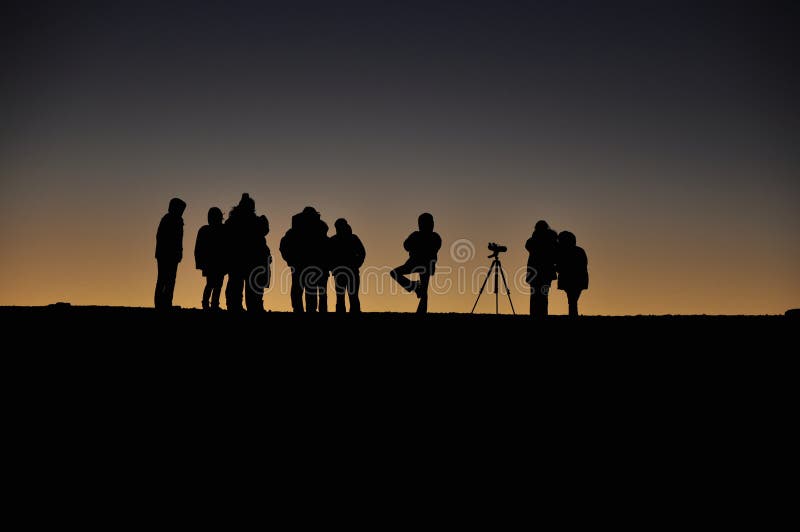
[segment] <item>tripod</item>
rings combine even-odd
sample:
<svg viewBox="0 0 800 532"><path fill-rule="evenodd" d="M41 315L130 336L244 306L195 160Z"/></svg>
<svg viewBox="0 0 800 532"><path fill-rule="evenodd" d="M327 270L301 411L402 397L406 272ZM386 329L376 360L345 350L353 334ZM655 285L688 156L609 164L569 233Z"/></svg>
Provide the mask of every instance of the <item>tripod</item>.
<svg viewBox="0 0 800 532"><path fill-rule="evenodd" d="M494 286L496 314L499 314L499 277L502 277L503 282L513 315L516 315L510 295L510 291L507 284L506 279L499 257L499 251L496 251L491 255L487 257L493 260L487 275L487 276L482 285L478 295L471 311L471 315L473 313L484 290L489 279L494 271Z"/></svg>

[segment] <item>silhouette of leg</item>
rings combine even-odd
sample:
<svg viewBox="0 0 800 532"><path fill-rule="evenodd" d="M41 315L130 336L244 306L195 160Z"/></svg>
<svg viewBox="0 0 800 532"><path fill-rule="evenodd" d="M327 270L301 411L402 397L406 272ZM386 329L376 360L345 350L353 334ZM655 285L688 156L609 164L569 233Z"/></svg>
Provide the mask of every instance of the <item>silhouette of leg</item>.
<svg viewBox="0 0 800 532"><path fill-rule="evenodd" d="M318 299L318 312L323 313L327 313L328 311L327 290L327 286L325 285L317 287Z"/></svg>
<svg viewBox="0 0 800 532"><path fill-rule="evenodd" d="M225 293L226 297L226 305L228 310L236 312L243 310L242 304L242 300L244 284L244 277L236 273L230 273Z"/></svg>
<svg viewBox="0 0 800 532"><path fill-rule="evenodd" d="M292 268L292 282L290 290L290 295L293 312L298 313L304 313L303 304L303 286L302 286L300 273L297 268Z"/></svg>
<svg viewBox="0 0 800 532"><path fill-rule="evenodd" d="M334 276L334 281L336 297L336 302L335 309L337 313L342 313L346 312L345 301L345 293L348 287L346 272L337 272ZM352 298L351 300L351 310L352 308Z"/></svg>
<svg viewBox="0 0 800 532"><path fill-rule="evenodd" d="M395 281L408 292L414 291L416 284L405 276L413 272L413 267L407 263L406 263L390 271L390 274Z"/></svg>
<svg viewBox="0 0 800 532"><path fill-rule="evenodd" d="M360 313L361 310L359 296L360 282L360 278L358 270L355 270L352 277L348 279L348 291L350 306L350 313Z"/></svg>
<svg viewBox="0 0 800 532"><path fill-rule="evenodd" d="M543 285L537 284L531 286L532 293L531 294L531 316L536 317L546 317L548 314L548 301L549 285Z"/></svg>
<svg viewBox="0 0 800 532"><path fill-rule="evenodd" d="M224 274L215 273L213 276L209 276L208 281L212 283L210 306L211 309L219 309L220 297L224 280Z"/></svg>
<svg viewBox="0 0 800 532"><path fill-rule="evenodd" d="M568 290L567 295L569 311L569 316L574 317L579 316L578 309L578 300L581 294L581 290Z"/></svg>
<svg viewBox="0 0 800 532"><path fill-rule="evenodd" d="M306 313L317 313L317 303L318 299L317 292L317 288L313 286L308 286L310 287L306 287L305 294Z"/></svg>
<svg viewBox="0 0 800 532"><path fill-rule="evenodd" d="M206 279L206 283L204 288L202 298L201 305L204 310L209 310L209 300L211 296L213 288L213 281L211 273L207 273Z"/></svg>
<svg viewBox="0 0 800 532"><path fill-rule="evenodd" d="M157 309L162 309L164 306L164 278L165 274L164 270L165 268L161 260L157 262L158 272L154 295L154 307Z"/></svg>
<svg viewBox="0 0 800 532"><path fill-rule="evenodd" d="M245 302L248 312L263 312L263 291L249 279L245 283L244 289L245 291Z"/></svg>
<svg viewBox="0 0 800 532"><path fill-rule="evenodd" d="M155 303L156 308L165 309L170 309L172 306L172 302L178 264L177 262L158 261L158 277L156 286Z"/></svg>
<svg viewBox="0 0 800 532"><path fill-rule="evenodd" d="M428 290L430 279L430 274L426 273L420 273L419 278L419 290L418 294L420 297L420 299L417 310L417 314L427 314L428 296Z"/></svg>

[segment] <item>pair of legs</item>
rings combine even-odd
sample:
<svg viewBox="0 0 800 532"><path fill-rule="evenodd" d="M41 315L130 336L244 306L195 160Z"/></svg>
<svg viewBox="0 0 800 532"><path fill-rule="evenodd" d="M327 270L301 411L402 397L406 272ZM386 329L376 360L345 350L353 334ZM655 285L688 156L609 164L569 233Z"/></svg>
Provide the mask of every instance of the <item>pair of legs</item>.
<svg viewBox="0 0 800 532"><path fill-rule="evenodd" d="M569 316L574 317L579 317L578 308L578 301L582 291L582 289L571 289L566 291L568 302L569 312Z"/></svg>
<svg viewBox="0 0 800 532"><path fill-rule="evenodd" d="M154 300L155 309L171 309L178 264L177 262L160 260L158 262L158 275L155 289Z"/></svg>
<svg viewBox="0 0 800 532"><path fill-rule="evenodd" d="M420 300L416 311L419 315L427 313L428 295L428 290L430 279L430 273L426 268L406 263L394 269L390 273L393 279L402 287L409 292L415 292ZM407 275L415 273L419 273L419 281L414 281L408 279Z"/></svg>
<svg viewBox="0 0 800 532"><path fill-rule="evenodd" d="M290 290L290 294L293 312L298 313L313 313L318 311L322 313L327 313L327 294L326 290L327 280L327 274L316 268L308 268L304 270L297 268L293 268L292 273L292 282ZM305 310L303 306L304 292L305 294Z"/></svg>
<svg viewBox="0 0 800 532"><path fill-rule="evenodd" d="M349 298L351 313L360 313L360 307L359 293L360 279L358 270L347 269L343 269L334 272L334 281L336 293L336 313L343 313L346 311L345 302L345 293Z"/></svg>
<svg viewBox="0 0 800 532"><path fill-rule="evenodd" d="M548 298L550 286L549 284L531 284L530 313L532 317L548 317Z"/></svg>
<svg viewBox="0 0 800 532"><path fill-rule="evenodd" d="M263 312L263 291L252 283L248 282L249 276L238 272L229 274L225 292L226 298L227 309L234 312L243 310L242 301L243 292L247 310L250 312Z"/></svg>
<svg viewBox="0 0 800 532"><path fill-rule="evenodd" d="M305 299L306 307L305 309L306 313L327 313L328 310L327 305L327 293L326 286L314 285L305 287Z"/></svg>
<svg viewBox="0 0 800 532"><path fill-rule="evenodd" d="M216 272L206 272L206 284L204 288L202 302L202 308L206 310L210 308L215 310L219 309L220 296L225 274Z"/></svg>

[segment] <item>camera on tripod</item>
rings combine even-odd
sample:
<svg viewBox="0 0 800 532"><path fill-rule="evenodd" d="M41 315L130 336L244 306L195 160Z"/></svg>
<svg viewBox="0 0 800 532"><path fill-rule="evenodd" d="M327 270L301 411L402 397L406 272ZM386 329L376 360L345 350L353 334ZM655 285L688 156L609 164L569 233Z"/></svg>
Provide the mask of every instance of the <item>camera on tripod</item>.
<svg viewBox="0 0 800 532"><path fill-rule="evenodd" d="M498 254L502 252L506 252L507 251L507 247L493 242L488 243L488 249L494 253L494 254Z"/></svg>
<svg viewBox="0 0 800 532"><path fill-rule="evenodd" d="M488 258L493 259L487 275L481 287L475 302L470 313L474 313L475 309L482 294L490 278L493 274L493 281L495 297L495 312L499 315L499 290L500 286L499 281L502 277L502 282L513 314L516 314L513 304L511 300L510 291L499 258L499 254L507 251L507 247L490 241L487 248L493 253Z"/></svg>

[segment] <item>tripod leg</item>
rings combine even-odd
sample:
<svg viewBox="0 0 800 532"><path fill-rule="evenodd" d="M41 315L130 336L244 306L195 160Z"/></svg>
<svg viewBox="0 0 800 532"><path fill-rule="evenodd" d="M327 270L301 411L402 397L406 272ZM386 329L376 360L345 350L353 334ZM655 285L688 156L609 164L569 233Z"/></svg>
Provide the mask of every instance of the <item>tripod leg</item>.
<svg viewBox="0 0 800 532"><path fill-rule="evenodd" d="M499 285L498 281L499 277L498 273L500 269L499 264L499 260L495 259L493 263L494 269L494 286L496 309L496 314L499 314Z"/></svg>
<svg viewBox="0 0 800 532"><path fill-rule="evenodd" d="M471 311L471 315L474 311L481 296L484 290L488 280L491 275L493 264L492 266L487 274L487 276L482 285L478 295Z"/></svg>
<svg viewBox="0 0 800 532"><path fill-rule="evenodd" d="M516 315L515 311L512 300L511 300L509 287L508 287L505 275L502 269L502 267L498 267L499 270L502 277L503 282L513 314Z"/></svg>

